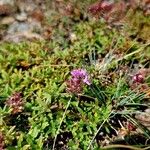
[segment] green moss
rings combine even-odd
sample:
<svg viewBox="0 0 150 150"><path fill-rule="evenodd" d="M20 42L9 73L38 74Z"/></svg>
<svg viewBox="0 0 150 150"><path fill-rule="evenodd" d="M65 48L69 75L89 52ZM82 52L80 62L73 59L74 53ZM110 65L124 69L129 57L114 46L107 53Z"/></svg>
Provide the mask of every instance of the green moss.
<svg viewBox="0 0 150 150"><path fill-rule="evenodd" d="M101 124L103 124L102 131L105 131L105 126L107 129L107 133L111 133L111 129L106 123L116 113L125 113L130 114L130 111L135 112L137 109L136 105L133 109L127 108L122 109L123 106L129 103L140 103L145 98L137 94L134 90L132 91L128 85L127 74L124 74L124 70L119 70L122 66L126 67L136 59L140 65L150 59L150 51L147 43L149 27L147 18L143 16L140 16L146 20L141 22L145 24L140 32L139 30L141 21L143 19L137 18L138 23L133 21L133 26L131 26L129 34L126 34L126 29L124 28L118 31L116 28L107 27L109 26L101 20L96 20L90 19L87 21L80 21L77 23L72 22L70 32L56 28L53 32L51 41L35 42L24 42L16 44L12 43L1 43L0 48L0 112L2 118L0 124L0 128L5 137L6 142L6 147L9 149L33 149L40 150L48 148L52 148L53 141L60 123L67 104L71 96L71 102L66 112L65 117L60 128L58 136L62 137L64 132L70 132L66 135L71 140L65 141L65 136L63 139L64 145L68 145L70 149L87 149L91 140L97 131ZM73 96L66 92L66 86L65 82L70 76L70 71L74 68L86 68L90 75L93 83L94 92L92 93L91 87L86 86L83 93L78 96ZM5 106L5 100L15 92L21 92L24 103L24 110L22 113L15 116L11 116L11 110ZM146 40L145 43L138 41L138 39L132 39L131 35L137 34L139 32L138 36ZM69 35L72 33L76 36L75 40L66 39L65 35ZM64 27L72 20L61 20ZM18 124L23 126L26 121L25 127L26 131L19 129ZM93 148L96 148L100 145L93 140ZM14 120L16 120L16 125L9 124ZM60 145L56 141L56 146ZM138 52L141 47L143 49ZM149 77L146 81L149 82ZM68 135L71 131L71 136ZM101 103L104 101L105 105Z"/></svg>

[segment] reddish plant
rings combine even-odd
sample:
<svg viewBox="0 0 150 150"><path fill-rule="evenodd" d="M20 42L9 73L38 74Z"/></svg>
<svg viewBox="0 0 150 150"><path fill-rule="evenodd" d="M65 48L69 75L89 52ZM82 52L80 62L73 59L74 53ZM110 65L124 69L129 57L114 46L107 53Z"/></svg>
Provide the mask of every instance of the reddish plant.
<svg viewBox="0 0 150 150"><path fill-rule="evenodd" d="M15 93L9 98L8 99L6 102L6 105L10 107L11 109L12 107L12 114L16 114L23 111L23 107L24 109L23 104L24 104L22 100L21 93L17 92Z"/></svg>
<svg viewBox="0 0 150 150"><path fill-rule="evenodd" d="M97 15L101 13L108 12L112 10L114 4L110 2L106 1L102 0L104 1L98 2L92 5L88 8L89 12L93 14L93 15Z"/></svg>
<svg viewBox="0 0 150 150"><path fill-rule="evenodd" d="M131 122L127 122L127 128L129 132L137 130L136 129L135 124L134 126Z"/></svg>
<svg viewBox="0 0 150 150"><path fill-rule="evenodd" d="M0 150L4 150L4 144L5 146L3 134L1 132L0 134Z"/></svg>
<svg viewBox="0 0 150 150"><path fill-rule="evenodd" d="M104 18L105 21L109 23L113 23L117 22L121 20L125 17L126 11L128 10L127 6L130 4L123 2L125 1L115 2L111 2L106 0L102 0L102 1L96 3L90 6L89 9L88 9L91 14L97 17L99 17L99 16L103 18Z"/></svg>
<svg viewBox="0 0 150 150"><path fill-rule="evenodd" d="M74 94L78 94L82 92L83 88L83 86L81 80L71 79L67 81L66 80L67 88L67 92L74 93Z"/></svg>

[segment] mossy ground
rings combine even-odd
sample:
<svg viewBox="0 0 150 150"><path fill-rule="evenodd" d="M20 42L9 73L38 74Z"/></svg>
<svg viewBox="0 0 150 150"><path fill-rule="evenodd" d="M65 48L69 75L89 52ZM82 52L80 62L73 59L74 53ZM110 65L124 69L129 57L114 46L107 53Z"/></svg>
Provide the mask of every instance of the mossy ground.
<svg viewBox="0 0 150 150"><path fill-rule="evenodd" d="M135 113L149 107L147 104L149 97L144 95L148 94L149 89L143 92L136 91L137 87L131 88L129 82L133 79L129 76L137 71L135 67L148 69L150 66L150 55L149 36L150 38L149 17L144 16L141 10L137 10L133 16L129 15L127 20L123 24L121 28L112 27L100 19L95 19L91 16L86 16L84 12L78 8L83 16L75 16L71 18L59 18L59 25L54 27L51 40L45 41L22 42L17 44L13 43L1 43L0 48L0 112L1 116L0 129L4 137L6 150L26 150L30 149L35 150L39 150L52 149L53 142L59 127L63 114L68 103L71 100L70 104L67 110L59 131L56 142L56 149L69 149L74 150L81 149L86 150L91 142L91 148L98 149L109 141L110 143L121 139L124 145L137 145L137 147L148 146L148 142L138 143L138 140L133 142L128 131L119 137L120 130L123 130L121 123L126 128L125 123L129 122L144 132L134 133L137 137L145 139L150 138L149 130L143 127L134 117ZM70 72L76 68L83 68L87 70L91 78L96 93L92 93L90 87L86 86L82 94L74 96L66 92L66 81L70 76ZM11 109L5 106L5 102L14 92L21 92L24 104L24 111L15 115L11 114ZM149 86L150 82L148 76L145 80L145 84ZM92 143L91 141L98 129L99 131ZM48 23L52 23L50 19ZM57 22L58 20L53 19Z"/></svg>

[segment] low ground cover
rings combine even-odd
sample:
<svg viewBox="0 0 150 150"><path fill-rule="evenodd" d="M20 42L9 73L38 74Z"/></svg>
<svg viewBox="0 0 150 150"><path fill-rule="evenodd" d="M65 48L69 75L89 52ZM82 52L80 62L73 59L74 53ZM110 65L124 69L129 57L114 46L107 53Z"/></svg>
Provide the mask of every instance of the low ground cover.
<svg viewBox="0 0 150 150"><path fill-rule="evenodd" d="M17 150L30 150L69 149L74 150L81 149L85 150L90 149L117 149L121 148L134 149L149 149L150 141L150 133L149 129L150 125L150 110L149 106L150 102L150 43L149 16L144 14L145 10L138 6L135 8L129 7L128 11L121 15L124 17L113 20L112 11L110 14L111 18L104 14L110 12L103 12L102 17L100 14L100 4L89 2L86 5L80 1L81 5L72 3L75 9L67 16L58 19L57 17L51 20L47 17L46 24L57 23L53 27L50 40L45 40L39 41L35 40L16 43L3 42L0 46L0 142L0 149ZM82 6L87 8L87 12L82 12ZM117 2L117 5L113 5L114 8L120 6Z"/></svg>

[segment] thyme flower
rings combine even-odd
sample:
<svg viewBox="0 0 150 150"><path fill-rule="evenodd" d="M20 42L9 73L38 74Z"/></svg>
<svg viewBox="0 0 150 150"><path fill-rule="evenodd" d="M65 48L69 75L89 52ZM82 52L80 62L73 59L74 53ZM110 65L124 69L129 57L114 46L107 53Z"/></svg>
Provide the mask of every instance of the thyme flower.
<svg viewBox="0 0 150 150"><path fill-rule="evenodd" d="M80 69L76 69L72 71L71 72L71 79L67 81L66 80L67 88L67 92L69 92L77 94L81 93L83 89L84 84L89 85L91 84L89 79L88 72L87 74L86 70Z"/></svg>
<svg viewBox="0 0 150 150"><path fill-rule="evenodd" d="M89 80L88 73L87 74L86 70L80 69L76 69L71 72L72 78L79 80L82 80L82 82L88 85L90 85L91 84Z"/></svg>

